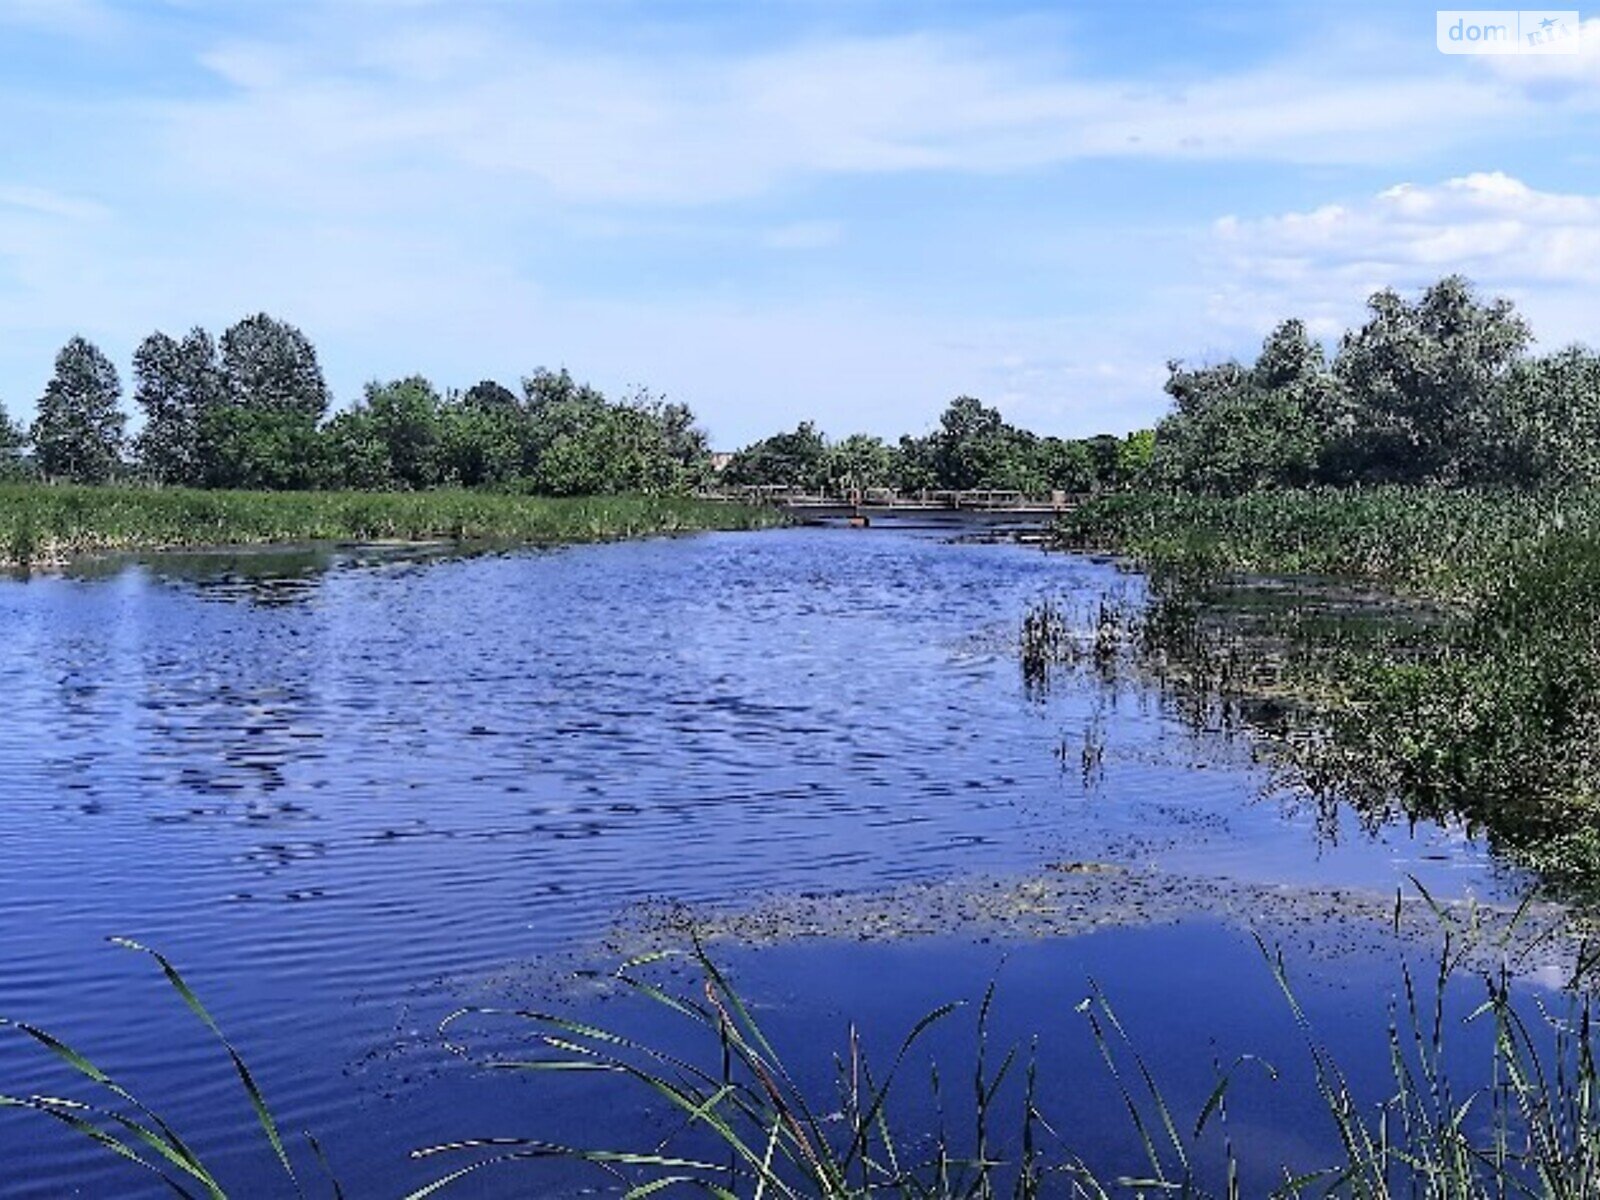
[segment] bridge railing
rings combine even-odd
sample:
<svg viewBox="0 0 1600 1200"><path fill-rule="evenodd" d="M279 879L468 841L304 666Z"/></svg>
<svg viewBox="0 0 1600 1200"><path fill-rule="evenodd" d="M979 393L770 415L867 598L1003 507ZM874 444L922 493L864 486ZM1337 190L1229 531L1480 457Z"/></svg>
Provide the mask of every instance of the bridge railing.
<svg viewBox="0 0 1600 1200"><path fill-rule="evenodd" d="M699 493L702 498L800 508L864 507L883 508L937 508L986 511L1067 509L1077 502L1079 496L1062 490L1040 495L1011 490L989 489L932 489L905 491L883 488L849 489L814 491L786 485L747 485L705 490Z"/></svg>

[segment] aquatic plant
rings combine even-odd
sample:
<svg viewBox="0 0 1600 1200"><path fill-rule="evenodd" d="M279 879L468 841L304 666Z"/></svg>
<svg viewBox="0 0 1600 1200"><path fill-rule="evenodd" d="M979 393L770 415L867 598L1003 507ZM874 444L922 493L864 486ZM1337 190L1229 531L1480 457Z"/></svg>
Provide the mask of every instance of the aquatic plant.
<svg viewBox="0 0 1600 1200"><path fill-rule="evenodd" d="M669 1135L640 1149L571 1147L529 1137L458 1141L415 1151L420 1162L466 1155L469 1160L409 1193L405 1200L426 1200L492 1169L558 1159L591 1164L629 1197L673 1193L810 1200L1033 1198L1058 1195L1102 1200L1158 1196L1237 1200L1254 1148L1236 1141L1229 1125L1229 1100L1250 1076L1286 1087L1276 1070L1248 1053L1216 1069L1215 1084L1193 1119L1179 1117L1105 994L1095 987L1077 1009L1107 1070L1108 1099L1127 1110L1139 1159L1113 1175L1086 1162L1040 1108L1037 1068L1031 1048L989 1049L992 983L976 1008L974 1053L961 1088L959 1134L946 1128L945 1076L931 1072L938 1127L908 1135L894 1108L915 1075L915 1051L928 1031L962 1011L955 1002L935 1008L916 1023L880 1072L853 1026L834 1064L832 1093L813 1095L797 1082L801 1072L764 1032L749 1003L701 946L682 951L695 968L695 985L674 990L652 981L648 969L673 955L661 951L626 963L612 975L628 992L686 1024L697 1044L671 1051L556 1012L463 1009L445 1018L440 1030L456 1053L469 1053L454 1039L468 1021L504 1017L531 1029L534 1054L489 1059L492 1070L591 1074L596 1087L635 1087L677 1119ZM1360 1096L1314 1033L1281 954L1258 942L1272 978L1301 1031L1315 1088L1338 1154L1324 1165L1282 1164L1276 1198L1411 1196L1447 1200L1518 1196L1581 1200L1600 1189L1600 1074L1596 1070L1591 1004L1572 990L1565 1011L1527 1015L1506 967L1473 976L1464 966L1492 935L1503 956L1525 908L1490 935L1473 908L1450 910L1422 892L1443 931L1437 971L1430 980L1403 969L1386 1036L1392 1091L1378 1098ZM48 1116L103 1149L163 1179L174 1194L226 1200L227 1186L171 1125L82 1053L34 1025L12 1026L91 1085L99 1099L0 1095L0 1105ZM134 942L118 943L152 956L177 994L221 1046L284 1183L303 1196L312 1176L296 1169L281 1129L243 1058L171 962ZM1475 1080L1463 1080L1451 1054L1445 991L1473 979L1483 995L1465 1021L1490 1023L1490 1058ZM308 1143L330 1194L344 1195L320 1145Z"/></svg>
<svg viewBox="0 0 1600 1200"><path fill-rule="evenodd" d="M1579 492L1542 495L1379 489L1263 494L1232 499L1153 495L1111 497L1069 517L1063 537L1127 551L1152 572L1154 601L1125 636L1138 645L1140 664L1180 691L1187 709L1205 718L1214 706L1271 700L1292 704L1293 726L1276 728L1275 758L1321 803L1351 802L1369 825L1394 817L1462 821L1569 897L1600 890L1600 493ZM1325 577L1278 587L1269 606L1243 605L1251 590L1228 582L1258 572ZM1416 601L1409 606L1366 596L1331 604L1329 576L1373 584Z"/></svg>
<svg viewBox="0 0 1600 1200"><path fill-rule="evenodd" d="M748 529L774 524L783 518L774 510L663 495L557 498L450 489L406 493L205 491L176 488L89 487L0 484L0 561L24 566L55 563L74 556L101 551L155 549L205 545L319 541L432 540L556 543L602 540L713 529Z"/></svg>

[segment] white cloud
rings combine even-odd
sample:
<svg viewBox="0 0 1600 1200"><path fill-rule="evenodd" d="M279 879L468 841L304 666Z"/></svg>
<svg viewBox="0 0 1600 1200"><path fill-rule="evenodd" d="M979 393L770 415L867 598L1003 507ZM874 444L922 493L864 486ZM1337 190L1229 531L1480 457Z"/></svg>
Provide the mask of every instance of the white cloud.
<svg viewBox="0 0 1600 1200"><path fill-rule="evenodd" d="M1402 160L1422 145L1444 145L1518 125L1533 103L1464 71L1396 72L1298 57L1156 89L1128 77L1087 77L1040 53L957 34L832 38L740 55L574 52L489 22L479 13L474 21L437 19L376 33L345 23L303 32L292 42L233 42L208 49L201 61L233 88L231 94L165 105L155 110L179 169L216 187L369 198L376 188L362 183L400 158L430 164L442 180L460 174L492 181L515 194L588 203L699 204L761 196L805 176L935 171L1005 173L1090 158L1254 160L1294 163L1381 163ZM1405 113L1407 137L1393 136L1396 113Z"/></svg>
<svg viewBox="0 0 1600 1200"><path fill-rule="evenodd" d="M1600 194L1545 192L1503 173L1476 173L1433 185L1402 183L1360 201L1256 219L1223 218L1215 224L1209 308L1217 319L1260 331L1280 316L1301 315L1326 337L1357 319L1365 297L1382 286L1417 287L1448 273L1464 273L1486 291L1518 299L1546 345L1572 340L1600 342L1600 312L1593 299L1600 286Z"/></svg>
<svg viewBox="0 0 1600 1200"><path fill-rule="evenodd" d="M1574 54L1540 54L1486 55L1475 58L1488 72L1529 92L1547 99L1562 99L1600 103L1600 17L1584 20L1579 26L1579 52Z"/></svg>

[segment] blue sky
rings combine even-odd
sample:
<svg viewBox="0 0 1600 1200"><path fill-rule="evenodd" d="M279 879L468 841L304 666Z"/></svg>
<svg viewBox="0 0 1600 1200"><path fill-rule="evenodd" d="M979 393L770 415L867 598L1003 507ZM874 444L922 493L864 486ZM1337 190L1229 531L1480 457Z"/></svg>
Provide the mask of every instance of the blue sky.
<svg viewBox="0 0 1600 1200"><path fill-rule="evenodd" d="M1600 21L1585 22L1585 53L1557 58L1444 56L1435 49L1435 8L1409 4L1155 4L778 2L474 3L469 0L0 0L0 404L29 417L58 347L76 332L98 341L126 375L133 348L151 330L214 329L261 309L297 323L314 339L341 404L368 379L422 372L447 387L559 365L612 391L640 384L691 404L724 447L814 417L831 433L922 431L952 395L974 393L1036 430L1075 436L1147 425L1163 412L1164 361L1247 354L1279 316L1302 315L1327 338L1355 319L1375 286L1414 287L1455 269L1523 304L1546 345L1600 341Z"/></svg>

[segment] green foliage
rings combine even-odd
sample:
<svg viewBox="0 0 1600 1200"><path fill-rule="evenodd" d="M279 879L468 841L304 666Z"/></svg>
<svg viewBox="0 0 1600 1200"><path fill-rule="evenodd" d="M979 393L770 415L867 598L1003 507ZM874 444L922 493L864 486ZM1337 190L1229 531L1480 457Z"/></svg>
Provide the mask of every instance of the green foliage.
<svg viewBox="0 0 1600 1200"><path fill-rule="evenodd" d="M897 461L895 451L880 438L865 434L855 434L826 447L820 472L828 488L834 491L862 490L872 488L886 488L895 486Z"/></svg>
<svg viewBox="0 0 1600 1200"><path fill-rule="evenodd" d="M294 409L226 404L208 410L200 422L200 481L205 487L237 489L309 489L317 486L324 477L323 440L311 413Z"/></svg>
<svg viewBox="0 0 1600 1200"><path fill-rule="evenodd" d="M464 486L507 486L518 477L522 462L522 412L514 394L496 385L478 384L457 401L445 405L440 414L441 425L439 454L444 478Z"/></svg>
<svg viewBox="0 0 1600 1200"><path fill-rule="evenodd" d="M780 486L819 490L828 485L828 448L825 438L812 422L802 422L792 433L779 433L739 450L721 473L720 482L735 486Z"/></svg>
<svg viewBox="0 0 1600 1200"><path fill-rule="evenodd" d="M4 407L0 405L0 481L15 481L26 473L23 456L28 440L26 431L6 413Z"/></svg>
<svg viewBox="0 0 1600 1200"><path fill-rule="evenodd" d="M889 486L903 491L988 489L1037 495L1052 490L1080 493L1128 485L1144 474L1149 462L1150 431L1120 439L1107 435L1081 442L1040 436L1006 423L999 411L965 395L952 401L941 416L939 428L923 438L905 434L893 448L877 438L860 433L833 444L811 422L804 422L793 432L774 435L741 449L720 475L719 483L736 486L773 486L842 493L855 489Z"/></svg>
<svg viewBox="0 0 1600 1200"><path fill-rule="evenodd" d="M1380 291L1369 300L1369 322L1344 336L1334 368L1358 408L1352 435L1358 460L1353 466L1362 476L1404 482L1429 480L1455 484L1484 476L1484 465L1496 457L1501 431L1489 425L1493 393L1531 342L1531 331L1507 299L1479 303L1465 279L1451 275L1428 288L1416 302L1407 302L1391 290Z"/></svg>
<svg viewBox="0 0 1600 1200"><path fill-rule="evenodd" d="M1327 371L1322 352L1299 321L1285 322L1268 337L1256 362L1249 367L1232 362L1192 371L1172 362L1166 389L1174 402L1174 412L1161 423L1149 448L1155 476L1171 485L1231 496L1273 485L1304 485L1315 477L1325 448L1334 435L1337 383Z"/></svg>
<svg viewBox="0 0 1600 1200"><path fill-rule="evenodd" d="M595 388L576 383L565 369L559 373L541 370L523 381L524 397L522 436L524 474L532 490L551 495L600 494L633 491L650 493L682 491L700 480L706 468L708 454L703 434L694 426L692 414L685 406L670 403L642 391L620 402L611 402Z"/></svg>
<svg viewBox="0 0 1600 1200"><path fill-rule="evenodd" d="M57 356L54 373L39 403L32 434L38 468L45 477L95 484L109 480L120 467L125 417L118 407L122 388L115 367L97 347L81 337L72 338Z"/></svg>
<svg viewBox="0 0 1600 1200"><path fill-rule="evenodd" d="M1600 484L1600 355L1574 346L1551 355L1515 363L1494 391L1489 423L1496 436L1483 455L1487 470L1503 482L1536 481L1555 486Z"/></svg>
<svg viewBox="0 0 1600 1200"><path fill-rule="evenodd" d="M223 334L221 341L221 364L228 397L235 406L248 409L300 415L314 426L323 418L331 399L312 343L300 329L262 313L240 320Z"/></svg>
<svg viewBox="0 0 1600 1200"><path fill-rule="evenodd" d="M1301 322L1284 321L1266 341L1254 364L1228 363L1192 370L1173 362L1167 388L1175 407L1158 429L1152 475L1163 485L1232 496L1268 487L1300 487L1311 483L1568 484L1600 482L1600 360L1577 347L1543 359L1524 358L1532 333L1508 300L1480 301L1464 278L1450 276L1429 287L1413 302L1385 289L1370 298L1368 321L1344 336L1331 368Z"/></svg>
<svg viewBox="0 0 1600 1200"><path fill-rule="evenodd" d="M952 401L941 416L939 428L932 434L934 468L942 486L957 489L976 488L986 481L996 480L1002 471L1013 467L1016 459L1023 456L1019 433L1006 424L998 411L969 396L961 396Z"/></svg>
<svg viewBox="0 0 1600 1200"><path fill-rule="evenodd" d="M143 469L158 483L191 484L202 480L205 449L202 445L202 428L209 414L227 403L228 394L214 342L206 330L196 327L180 342L161 332L152 333L134 353L135 401L144 414L144 426L136 440L136 454Z"/></svg>
<svg viewBox="0 0 1600 1200"><path fill-rule="evenodd" d="M700 530L760 528L782 522L776 511L673 496L619 496L561 499L444 488L416 493L239 491L136 487L81 487L0 484L0 560L22 565L50 563L97 551L171 548L184 546L308 541L433 540L552 543L598 540Z"/></svg>
<svg viewBox="0 0 1600 1200"><path fill-rule="evenodd" d="M383 385L372 383L367 385L363 405L358 414L370 423L373 435L383 450L388 485L410 489L421 489L437 485L442 479L442 441L441 398L429 381L417 375Z"/></svg>

